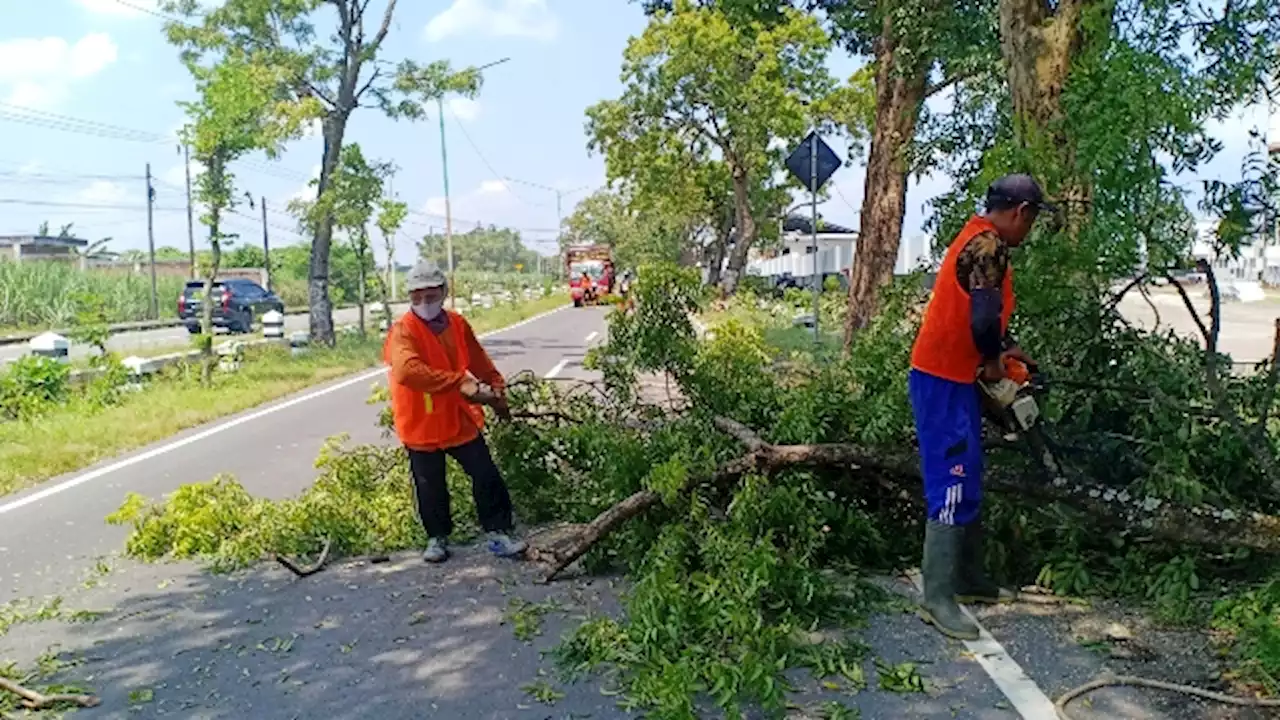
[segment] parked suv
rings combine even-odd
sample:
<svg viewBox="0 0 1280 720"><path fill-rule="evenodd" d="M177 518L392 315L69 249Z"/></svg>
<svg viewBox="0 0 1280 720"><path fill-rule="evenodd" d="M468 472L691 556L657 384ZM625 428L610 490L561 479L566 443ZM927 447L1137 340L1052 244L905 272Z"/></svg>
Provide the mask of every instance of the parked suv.
<svg viewBox="0 0 1280 720"><path fill-rule="evenodd" d="M249 279L232 278L215 282L211 291L211 299L214 304L213 321L215 327L224 327L233 332L247 333L252 331L256 317L272 310L283 312L285 307L279 297ZM204 281L194 280L188 282L178 300L178 314L191 334L200 333L203 315L201 306L204 295Z"/></svg>

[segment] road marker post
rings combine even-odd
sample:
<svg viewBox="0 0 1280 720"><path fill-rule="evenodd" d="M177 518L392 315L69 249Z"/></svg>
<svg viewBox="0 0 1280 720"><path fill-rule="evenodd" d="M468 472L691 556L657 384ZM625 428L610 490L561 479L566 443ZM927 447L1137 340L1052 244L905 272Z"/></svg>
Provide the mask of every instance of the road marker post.
<svg viewBox="0 0 1280 720"><path fill-rule="evenodd" d="M64 363L69 362L69 340L65 337L53 332L45 332L32 339L29 343L32 356L49 358Z"/></svg>
<svg viewBox="0 0 1280 720"><path fill-rule="evenodd" d="M275 310L271 310L263 315L261 319L263 330L263 336L266 340L278 343L283 343L285 339L284 334L284 314Z"/></svg>

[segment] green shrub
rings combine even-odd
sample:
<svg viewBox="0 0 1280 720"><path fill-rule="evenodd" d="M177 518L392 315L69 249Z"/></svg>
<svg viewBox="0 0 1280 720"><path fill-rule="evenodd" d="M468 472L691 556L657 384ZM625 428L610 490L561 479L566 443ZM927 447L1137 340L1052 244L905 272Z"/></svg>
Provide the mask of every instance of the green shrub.
<svg viewBox="0 0 1280 720"><path fill-rule="evenodd" d="M44 412L54 405L65 402L70 393L70 367L66 364L53 359L29 355L12 362L0 377L0 417L11 420L28 419Z"/></svg>

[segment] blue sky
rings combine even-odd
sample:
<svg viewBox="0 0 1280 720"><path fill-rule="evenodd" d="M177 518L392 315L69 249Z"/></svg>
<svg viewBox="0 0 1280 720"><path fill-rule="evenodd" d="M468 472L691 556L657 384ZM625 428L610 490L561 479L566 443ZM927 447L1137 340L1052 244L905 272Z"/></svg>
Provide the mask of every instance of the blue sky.
<svg viewBox="0 0 1280 720"><path fill-rule="evenodd" d="M161 19L135 8L153 7L154 0L0 0L0 130L0 234L29 233L45 219L54 227L73 221L78 235L91 239L112 236L112 249L146 248L144 166L150 162L157 192L156 244L187 247L182 158L170 136L183 119L176 102L191 97L190 79L161 34ZM525 242L547 253L554 247L555 195L549 191L501 181L506 176L575 193L565 195L564 210L605 181L602 159L587 154L583 111L594 102L620 94L619 68L627 38L642 31L645 19L636 4L616 0L401 0L383 58L449 59L459 66L478 65L509 56L510 61L489 71L477 101L451 100L445 117L455 231L489 222L521 229ZM346 137L363 145L368 156L394 161L400 168L393 189L413 210L396 250L401 263L412 258L414 239L444 223L438 120L393 123L370 109L355 114ZM320 142L313 136L294 143L282 160L269 164L260 157L238 167L239 186L246 192L267 198L273 245L302 241L284 207L318 170ZM1239 166L1248 128L1264 124L1266 114L1256 107L1214 129L1228 149L1205 173L1228 178ZM828 219L855 227L864 184L860 167L845 167L834 177L835 192L821 210ZM923 203L947 187L946 177L933 177L911 187L905 233L914 236L924 220ZM260 241L259 211L243 205L230 225L249 242ZM119 134L101 126L74 125L75 133L47 113L141 131L143 142L100 136ZM842 78L857 66L857 59L835 56L830 66ZM198 224L197 247L204 246Z"/></svg>

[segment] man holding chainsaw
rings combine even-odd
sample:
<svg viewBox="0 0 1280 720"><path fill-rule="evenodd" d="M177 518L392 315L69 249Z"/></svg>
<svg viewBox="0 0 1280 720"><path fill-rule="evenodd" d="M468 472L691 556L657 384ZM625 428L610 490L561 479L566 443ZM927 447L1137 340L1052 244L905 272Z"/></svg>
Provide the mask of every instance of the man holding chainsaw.
<svg viewBox="0 0 1280 720"><path fill-rule="evenodd" d="M489 552L505 558L523 554L526 544L509 536L513 527L512 507L508 490L481 433L485 421L481 404L493 407L500 417L509 417L504 380L462 316L443 307L447 293L447 277L434 262L423 260L414 267L406 280L412 308L391 327L384 346L384 360L390 367L389 388L396 431L408 454L419 516L429 539L423 560L442 563L448 556L448 538L453 529L446 475L446 456L453 457L472 480L472 490L481 525L486 532Z"/></svg>
<svg viewBox="0 0 1280 720"><path fill-rule="evenodd" d="M1009 175L994 182L986 193L985 214L972 217L950 245L938 273L924 319L912 351L909 392L917 430L928 513L922 565L924 598L918 614L946 635L959 639L978 639L978 626L962 611L957 602L1003 602L1014 598L988 578L983 567L981 509L983 460L981 443L982 417L979 382L1000 390L999 396L1010 397L1004 364L1007 357L1032 365L1007 333L1015 302L1008 254L1025 240L1042 210L1053 211L1035 180L1027 175Z"/></svg>

